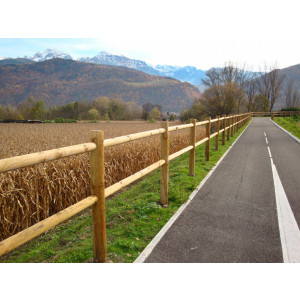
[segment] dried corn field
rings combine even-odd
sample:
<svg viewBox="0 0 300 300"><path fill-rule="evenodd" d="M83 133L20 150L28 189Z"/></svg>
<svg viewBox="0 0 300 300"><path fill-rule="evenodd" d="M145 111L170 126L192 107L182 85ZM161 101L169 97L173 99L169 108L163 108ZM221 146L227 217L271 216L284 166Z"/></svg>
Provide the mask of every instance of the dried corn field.
<svg viewBox="0 0 300 300"><path fill-rule="evenodd" d="M83 154L42 164L35 166L0 174L0 241L48 217L90 195L90 185L89 154ZM65 124L0 124L0 159L46 150L89 142L91 130L104 130L105 139L158 128L160 123L150 123L139 121L116 121L112 122ZM160 143L159 136L156 136L105 149L105 173L106 187L125 178L159 160L160 154ZM189 130L170 132L170 155L189 145ZM203 138L205 130L200 127L197 131L197 140Z"/></svg>

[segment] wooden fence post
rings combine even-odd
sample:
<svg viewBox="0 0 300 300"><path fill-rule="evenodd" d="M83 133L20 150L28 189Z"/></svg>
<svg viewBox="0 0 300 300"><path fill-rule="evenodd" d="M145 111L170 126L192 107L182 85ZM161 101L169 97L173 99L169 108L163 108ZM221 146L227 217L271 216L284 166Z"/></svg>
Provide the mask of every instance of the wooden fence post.
<svg viewBox="0 0 300 300"><path fill-rule="evenodd" d="M237 123L239 119L239 115L236 115L235 118L235 123L236 123L234 127L234 132L235 134L238 130L238 123Z"/></svg>
<svg viewBox="0 0 300 300"><path fill-rule="evenodd" d="M230 137L230 126L229 128L230 124L230 116L228 116L227 123L227 128L228 126L227 133L227 141L229 141Z"/></svg>
<svg viewBox="0 0 300 300"><path fill-rule="evenodd" d="M163 128L167 131L161 134L161 159L165 160L165 164L161 166L160 185L160 201L161 205L166 206L168 205L168 189L169 169L169 163L168 159L169 155L169 136L168 125L168 121L166 121L161 123L161 128Z"/></svg>
<svg viewBox="0 0 300 300"><path fill-rule="evenodd" d="M93 240L94 262L98 263L102 263L106 262L106 232L105 209L105 192L104 169L104 132L99 130L92 130L91 133L91 141L95 143L97 146L96 150L91 151L90 157L91 175L91 189L92 195L97 196L98 200L92 207L93 234Z"/></svg>
<svg viewBox="0 0 300 300"><path fill-rule="evenodd" d="M271 117L272 120L274 120L274 112L272 112Z"/></svg>
<svg viewBox="0 0 300 300"><path fill-rule="evenodd" d="M235 134L236 128L236 123L235 125L237 116L235 114L233 117L233 125L234 123L233 128L233 134Z"/></svg>
<svg viewBox="0 0 300 300"><path fill-rule="evenodd" d="M209 161L210 144L210 139L211 123L211 117L209 117L208 120L209 121L206 125L206 137L208 137L208 139L205 143L205 153L206 161Z"/></svg>
<svg viewBox="0 0 300 300"><path fill-rule="evenodd" d="M220 123L220 116L217 116L218 120L217 122L216 120L216 132L218 132L218 133L215 138L215 150L218 151L219 149L219 139Z"/></svg>
<svg viewBox="0 0 300 300"><path fill-rule="evenodd" d="M225 145L225 139L226 131L225 133L226 122L226 118L225 120L226 116L227 115L223 115L224 120L223 118L222 129L223 129L222 136L222 145Z"/></svg>
<svg viewBox="0 0 300 300"><path fill-rule="evenodd" d="M193 146L193 149L190 150L189 155L189 176L195 176L195 156L196 132L196 119L192 119L191 122L193 125L194 126L190 128L190 145Z"/></svg>
<svg viewBox="0 0 300 300"><path fill-rule="evenodd" d="M234 124L233 126L234 122L234 116L232 116L231 119L231 137L233 137L233 130Z"/></svg>

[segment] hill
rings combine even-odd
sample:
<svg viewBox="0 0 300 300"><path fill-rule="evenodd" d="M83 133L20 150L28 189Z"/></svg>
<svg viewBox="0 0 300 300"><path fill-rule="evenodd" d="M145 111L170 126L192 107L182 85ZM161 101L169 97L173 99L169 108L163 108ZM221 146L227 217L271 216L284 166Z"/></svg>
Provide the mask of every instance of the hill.
<svg viewBox="0 0 300 300"><path fill-rule="evenodd" d="M28 59L22 58L5 58L1 60L0 61L0 65L13 65L24 64L33 63L33 61Z"/></svg>
<svg viewBox="0 0 300 300"><path fill-rule="evenodd" d="M280 73L285 76L285 84L290 79L292 79L294 82L295 87L299 90L300 90L300 64L296 64L298 65L291 66L283 69L280 69Z"/></svg>
<svg viewBox="0 0 300 300"><path fill-rule="evenodd" d="M188 106L192 102L194 98L200 95L199 89L186 82L183 83L175 79L159 76L153 76L130 68L87 63L64 59L57 58L35 63L19 65L6 65L0 66L0 104L10 103L16 105L31 96L39 100L44 100L48 106L61 105L74 101L79 101L85 99L90 101L97 97L101 96L120 95L126 101L134 100L140 105L149 102L162 105L163 111L179 111L183 99Z"/></svg>
<svg viewBox="0 0 300 300"><path fill-rule="evenodd" d="M286 106L284 93L287 88L289 80L293 80L294 88L297 89L299 94L300 94L300 63L296 65L285 68L279 70L279 74L283 76L284 78L282 85L280 96L276 103L275 102L274 108L275 110L279 110L284 107Z"/></svg>

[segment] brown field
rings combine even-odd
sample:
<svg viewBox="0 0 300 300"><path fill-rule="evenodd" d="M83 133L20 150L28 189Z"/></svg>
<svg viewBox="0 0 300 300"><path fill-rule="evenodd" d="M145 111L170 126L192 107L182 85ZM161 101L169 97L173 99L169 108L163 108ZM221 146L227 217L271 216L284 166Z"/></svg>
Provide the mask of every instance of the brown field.
<svg viewBox="0 0 300 300"><path fill-rule="evenodd" d="M48 217L90 195L89 154L83 154L22 169L0 174L0 241ZM116 121L112 122L65 124L0 124L0 159L46 150L89 142L91 130L103 130L105 138L109 138L159 128L161 123L149 123L141 121ZM160 153L159 148L160 143L159 136L157 136L105 149L105 173L106 187L121 180L159 160ZM170 155L189 145L189 130L183 130L170 133ZM203 138L205 130L200 127L197 131L197 140ZM170 123L171 127L176 123Z"/></svg>

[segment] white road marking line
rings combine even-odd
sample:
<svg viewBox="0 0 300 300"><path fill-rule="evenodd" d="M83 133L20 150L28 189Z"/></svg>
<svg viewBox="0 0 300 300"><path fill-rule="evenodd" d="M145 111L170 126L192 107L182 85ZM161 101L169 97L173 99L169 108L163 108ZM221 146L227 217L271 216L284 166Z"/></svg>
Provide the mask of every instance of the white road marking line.
<svg viewBox="0 0 300 300"><path fill-rule="evenodd" d="M266 133L264 131L264 135L266 138Z"/></svg>
<svg viewBox="0 0 300 300"><path fill-rule="evenodd" d="M268 145L268 140L266 136L265 140L266 138L266 142Z"/></svg>
<svg viewBox="0 0 300 300"><path fill-rule="evenodd" d="M268 147L269 157L272 158L271 152L269 146Z"/></svg>
<svg viewBox="0 0 300 300"><path fill-rule="evenodd" d="M270 158L271 162L272 171L275 190L275 194L279 227L283 256L283 261L286 263L300 263L300 231L289 203L285 192L280 179L275 165L272 158Z"/></svg>

